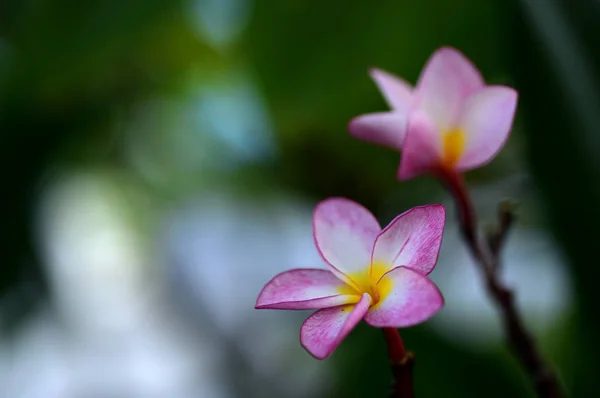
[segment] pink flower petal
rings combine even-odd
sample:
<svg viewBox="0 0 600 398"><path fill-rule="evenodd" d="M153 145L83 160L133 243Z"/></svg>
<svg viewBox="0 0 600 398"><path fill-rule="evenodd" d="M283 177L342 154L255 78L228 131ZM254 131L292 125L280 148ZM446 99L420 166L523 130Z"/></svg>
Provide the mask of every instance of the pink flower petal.
<svg viewBox="0 0 600 398"><path fill-rule="evenodd" d="M441 309L444 303L444 299L435 284L425 276L414 270L404 267L399 267L384 275L378 283L379 290L389 290L383 295L381 301L369 309L364 320L369 324L376 327L406 327L421 323L429 319Z"/></svg>
<svg viewBox="0 0 600 398"><path fill-rule="evenodd" d="M349 305L319 310L306 319L301 328L300 336L301 344L311 355L318 359L325 359L336 349L341 342L362 319L369 308L371 301L369 294L364 294L356 305Z"/></svg>
<svg viewBox="0 0 600 398"><path fill-rule="evenodd" d="M346 284L333 275L330 271L317 269L294 269L279 274L266 284L258 297L255 308L260 309L280 309L295 310L318 309L356 303L360 300L360 294L343 294L342 291L350 289Z"/></svg>
<svg viewBox="0 0 600 398"><path fill-rule="evenodd" d="M380 91L388 104L392 109L401 111L405 113L411 105L412 101L412 86L402 79L386 71L376 68L372 68L369 72L371 77L377 85Z"/></svg>
<svg viewBox="0 0 600 398"><path fill-rule="evenodd" d="M319 203L315 210L313 218L313 233L316 245L322 257L331 267L332 272L339 278L347 283L352 284L349 274L361 273L368 269L372 250L375 240L381 229L375 217L363 206L353 201L343 198L329 198Z"/></svg>
<svg viewBox="0 0 600 398"><path fill-rule="evenodd" d="M489 86L467 97L460 124L466 135L466 145L465 152L456 166L461 172L478 167L487 163L500 151L508 137L514 118L518 95L514 89L504 86Z"/></svg>
<svg viewBox="0 0 600 398"><path fill-rule="evenodd" d="M484 81L479 72L467 58L456 49L445 47L436 51L427 62L423 70L414 93L415 105L426 112L434 121L440 130L450 130L458 120L464 100L472 93L484 87Z"/></svg>
<svg viewBox="0 0 600 398"><path fill-rule="evenodd" d="M389 266L388 270L400 266L404 266L416 270L425 275L429 274L435 267L440 249L445 221L445 208L441 205L428 205L413 208L395 218L382 232L376 240L372 258L374 263L383 263Z"/></svg>
<svg viewBox="0 0 600 398"><path fill-rule="evenodd" d="M395 149L400 149L405 136L406 126L406 115L399 112L382 112L363 115L356 117L349 123L348 128L350 132L355 138Z"/></svg>
<svg viewBox="0 0 600 398"><path fill-rule="evenodd" d="M428 172L439 166L442 156L442 140L438 129L431 119L423 111L416 111L410 114L407 125L407 132L403 146L401 162L397 177L401 180L408 180L420 174Z"/></svg>

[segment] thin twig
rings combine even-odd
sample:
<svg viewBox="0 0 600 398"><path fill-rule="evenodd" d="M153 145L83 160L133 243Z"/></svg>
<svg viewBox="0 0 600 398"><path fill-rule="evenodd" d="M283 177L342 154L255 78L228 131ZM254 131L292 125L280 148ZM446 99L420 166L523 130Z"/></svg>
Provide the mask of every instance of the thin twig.
<svg viewBox="0 0 600 398"><path fill-rule="evenodd" d="M508 207L500 210L499 228L494 243L484 239L478 233L477 217L470 197L466 189L462 176L454 173L441 173L440 177L450 190L454 197L459 210L461 231L469 248L479 267L485 280L488 293L495 303L501 314L506 337L513 352L526 370L534 385L539 398L562 398L566 396L553 369L544 360L533 337L526 328L516 306L513 291L503 284L498 271L499 254L509 228L513 221L514 215L510 213Z"/></svg>
<svg viewBox="0 0 600 398"><path fill-rule="evenodd" d="M392 389L391 387L390 398L414 398L413 377L414 356L411 352L407 352L397 329L393 328L383 328L384 335L386 339L393 378Z"/></svg>
<svg viewBox="0 0 600 398"><path fill-rule="evenodd" d="M498 218L498 224L488 238L488 244L491 254L495 257L494 266L499 268L500 264L499 258L501 249L503 246L509 231L516 217L516 211L517 205L513 200L506 199L499 203L497 212Z"/></svg>

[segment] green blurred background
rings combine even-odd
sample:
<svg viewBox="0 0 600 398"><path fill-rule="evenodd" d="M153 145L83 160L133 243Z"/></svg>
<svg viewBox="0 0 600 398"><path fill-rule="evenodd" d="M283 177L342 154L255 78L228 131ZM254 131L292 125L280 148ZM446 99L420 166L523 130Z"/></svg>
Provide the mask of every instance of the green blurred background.
<svg viewBox="0 0 600 398"><path fill-rule="evenodd" d="M521 93L515 128L506 148L490 165L466 175L484 221L493 221L495 204L507 195L521 202L521 216L505 248L505 271L530 326L573 397L599 397L600 322L595 300L600 271L597 261L600 188L600 3L595 0L380 0L376 1L158 0L111 2L100 0L4 0L0 6L0 171L3 184L0 232L3 257L0 275L0 396L9 398L366 397L384 397L391 381L381 332L361 324L328 361L317 362L299 347L298 330L305 314L252 309L261 286L277 272L294 267L322 266L312 246L310 219L314 203L328 196L347 196L368 206L384 224L412 205L446 203L450 214L440 262L433 276L447 297L447 308L429 323L401 332L408 347L416 353L416 387L419 397L533 397L532 387L504 346L494 311L481 289L473 266L458 238L452 204L437 182L425 176L401 184L394 179L399 154L352 140L345 129L352 116L387 108L366 72L372 65L391 71L414 83L427 57L442 44L459 48L480 68L487 81L514 86Z"/></svg>

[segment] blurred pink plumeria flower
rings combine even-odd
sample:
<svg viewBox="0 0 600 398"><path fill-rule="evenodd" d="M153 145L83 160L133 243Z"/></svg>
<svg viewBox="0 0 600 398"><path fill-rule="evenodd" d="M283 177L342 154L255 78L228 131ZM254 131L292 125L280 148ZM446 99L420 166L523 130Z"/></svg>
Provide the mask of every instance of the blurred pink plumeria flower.
<svg viewBox="0 0 600 398"><path fill-rule="evenodd" d="M306 319L301 328L300 337L302 346L316 358L323 359L329 356L362 318L372 326L383 328L390 327L405 327L424 322L440 310L444 302L442 295L427 276L435 266L440 248L445 220L445 211L443 205L432 205L416 207L397 217L383 230L373 215L358 203L342 198L331 198L323 201L316 207L313 218L313 231L316 247L330 269L293 269L277 275L264 287L257 300L256 308L296 310L319 309Z"/></svg>
<svg viewBox="0 0 600 398"><path fill-rule="evenodd" d="M405 81L379 69L371 69L370 74L392 110L388 112L373 113L356 117L349 123L349 130L354 137L403 151L398 176L399 180L407 180L426 172L446 174L465 171L479 167L489 162L500 150L507 139L512 126L518 95L514 88L498 85L486 85L480 73L464 55L455 49L446 47L436 51L427 62L414 89Z"/></svg>

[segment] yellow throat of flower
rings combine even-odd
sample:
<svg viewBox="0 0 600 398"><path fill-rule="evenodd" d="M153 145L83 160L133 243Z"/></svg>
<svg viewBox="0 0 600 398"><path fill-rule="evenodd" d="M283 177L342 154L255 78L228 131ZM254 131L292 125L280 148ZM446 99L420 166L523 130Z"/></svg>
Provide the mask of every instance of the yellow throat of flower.
<svg viewBox="0 0 600 398"><path fill-rule="evenodd" d="M465 142L465 134L463 130L459 129L453 129L443 133L442 152L442 165L446 168L450 169L454 167L464 152Z"/></svg>
<svg viewBox="0 0 600 398"><path fill-rule="evenodd" d="M391 279L385 278L381 280L383 275L391 268L387 264L380 262L376 262L364 271L348 275L352 282L351 286L344 286L339 293L346 294L361 294L368 293L372 299L372 306L376 305L386 297L392 289L393 285Z"/></svg>

